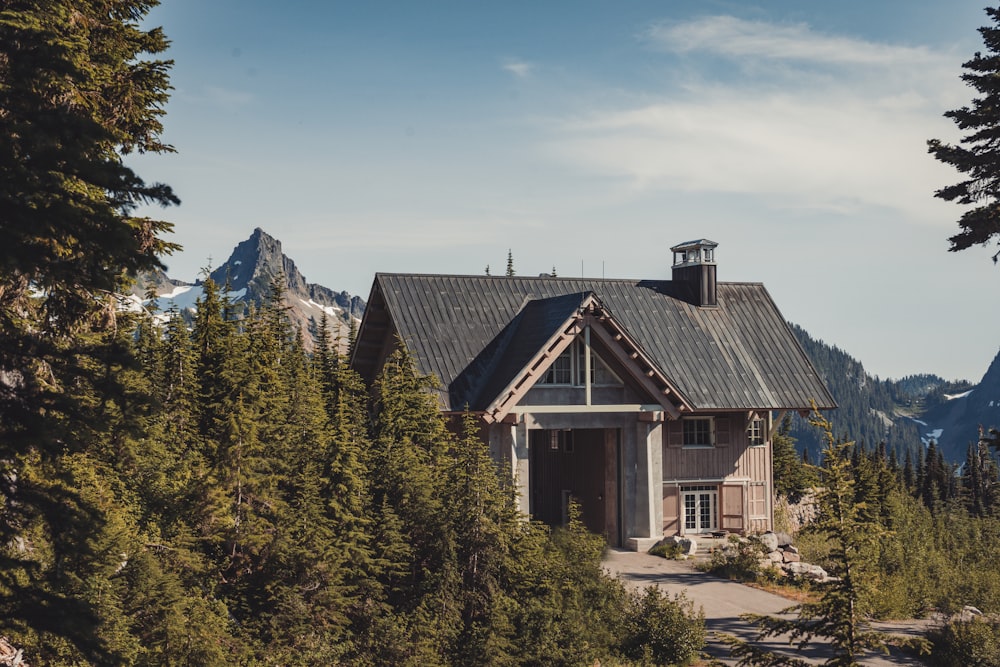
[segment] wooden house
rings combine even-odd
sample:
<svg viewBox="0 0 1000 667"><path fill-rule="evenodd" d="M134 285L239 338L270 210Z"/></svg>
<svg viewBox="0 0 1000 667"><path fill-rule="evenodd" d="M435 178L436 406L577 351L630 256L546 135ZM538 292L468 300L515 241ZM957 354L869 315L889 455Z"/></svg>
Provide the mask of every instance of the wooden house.
<svg viewBox="0 0 1000 667"><path fill-rule="evenodd" d="M589 279L548 277L377 274L352 356L352 365L370 383L396 345L405 344L420 372L439 378L441 411L455 416L468 409L482 418L482 432L495 458L516 479L522 511L555 526L565 520L570 497L579 502L586 525L615 545L642 550L666 535L725 531L743 533L770 530L773 522L771 438L783 410L832 409L836 404L762 284L716 282L715 243L704 239L674 246L672 280Z"/></svg>

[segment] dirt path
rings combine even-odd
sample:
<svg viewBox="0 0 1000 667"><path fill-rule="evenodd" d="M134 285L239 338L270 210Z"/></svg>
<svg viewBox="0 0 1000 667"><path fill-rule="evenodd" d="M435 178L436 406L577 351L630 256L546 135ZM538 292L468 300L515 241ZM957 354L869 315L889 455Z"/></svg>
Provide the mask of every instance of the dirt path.
<svg viewBox="0 0 1000 667"><path fill-rule="evenodd" d="M748 641L756 641L756 630L740 618L741 614L750 613L776 615L793 604L782 597L697 571L691 561L668 560L647 554L620 550L609 550L604 561L606 569L630 587L658 586L672 596L682 592L704 611L706 625L709 635L706 651L712 658L733 664L728 658L728 647L721 643L715 635L719 633L731 634ZM821 662L829 657L829 653L819 640L805 650L789 647L787 639L773 638L759 643L770 650L787 653L815 662ZM885 667L893 665L921 665L922 663L908 656L893 654L889 656L871 656L862 663L876 667ZM884 625L886 630L901 633L919 631L923 625L919 623Z"/></svg>

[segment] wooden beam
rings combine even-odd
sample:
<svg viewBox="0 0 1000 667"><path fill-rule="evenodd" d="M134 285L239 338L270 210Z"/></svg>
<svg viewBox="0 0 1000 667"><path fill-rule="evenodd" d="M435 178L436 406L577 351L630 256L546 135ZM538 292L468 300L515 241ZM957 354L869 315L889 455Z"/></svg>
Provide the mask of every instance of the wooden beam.
<svg viewBox="0 0 1000 667"><path fill-rule="evenodd" d="M599 326L592 327L593 335L600 339L609 352L626 368L635 367L636 363L634 359L630 358L605 329ZM659 386L651 379L653 375L638 374L633 377L648 391L651 396L656 397L663 395ZM661 404L673 420L679 417L679 409L669 401L662 401Z"/></svg>

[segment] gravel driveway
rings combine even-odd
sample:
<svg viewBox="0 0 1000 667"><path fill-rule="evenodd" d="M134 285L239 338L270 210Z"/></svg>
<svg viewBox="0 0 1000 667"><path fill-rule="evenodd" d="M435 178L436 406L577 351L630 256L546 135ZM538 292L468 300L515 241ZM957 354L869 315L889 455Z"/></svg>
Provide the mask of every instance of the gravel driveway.
<svg viewBox="0 0 1000 667"><path fill-rule="evenodd" d="M740 618L741 614L750 613L775 615L795 603L776 595L697 571L691 561L669 560L647 554L609 548L604 561L606 569L630 587L658 586L672 596L682 592L704 611L706 627L709 633L706 651L711 657L733 665L728 658L728 648L715 637L715 633L731 634L746 640L756 640L756 630ZM820 639L803 650L788 646L787 639L771 638L759 643L771 650L789 653L814 662L822 662L830 656ZM893 665L919 665L924 664L910 657L894 653L888 656L874 655L864 660L863 664L878 667ZM902 633L919 631L927 624L920 622L907 623L880 624L885 630Z"/></svg>

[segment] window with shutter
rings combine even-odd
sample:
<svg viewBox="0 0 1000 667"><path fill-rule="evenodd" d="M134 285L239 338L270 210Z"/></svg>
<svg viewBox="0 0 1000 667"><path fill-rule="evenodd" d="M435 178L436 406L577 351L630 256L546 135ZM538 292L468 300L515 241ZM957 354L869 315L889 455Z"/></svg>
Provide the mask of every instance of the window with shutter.
<svg viewBox="0 0 1000 667"><path fill-rule="evenodd" d="M715 446L724 447L729 445L731 440L730 425L730 418L721 417L714 420L715 424Z"/></svg>
<svg viewBox="0 0 1000 667"><path fill-rule="evenodd" d="M713 433L713 419L710 417L685 417L681 420L682 434L682 442L684 447L713 447L715 443L715 433Z"/></svg>

